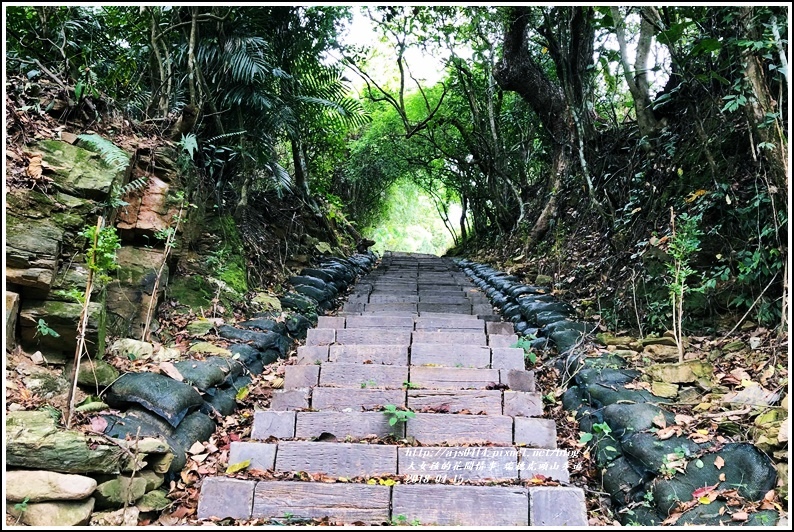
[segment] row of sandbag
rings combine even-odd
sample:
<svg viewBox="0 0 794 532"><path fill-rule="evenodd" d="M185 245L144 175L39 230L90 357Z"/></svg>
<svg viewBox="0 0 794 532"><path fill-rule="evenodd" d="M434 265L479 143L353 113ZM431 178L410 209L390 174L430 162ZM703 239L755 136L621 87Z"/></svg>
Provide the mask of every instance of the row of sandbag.
<svg viewBox="0 0 794 532"><path fill-rule="evenodd" d="M314 268L306 268L290 280L294 289L278 297L286 314L286 320L277 320L280 312L262 312L254 314L250 319L231 325L226 324L213 327L216 335L233 343L225 349L206 342L199 342L190 349L196 353L215 353L200 359L181 360L172 364L183 380L152 372L128 373L116 380L103 395L104 401L112 407L124 410L123 415L107 414L102 416L107 423L105 434L115 438L131 438L147 436L160 436L166 439L175 457L169 469L171 473L179 472L186 463L186 451L196 442L207 441L215 429L214 417L230 415L235 411L238 393L252 382L251 376L261 373L266 365L286 356L295 341L305 339L307 329L317 324L318 314L333 308L336 296L343 292L359 277L373 268L378 257L371 252L344 258L327 258Z"/></svg>

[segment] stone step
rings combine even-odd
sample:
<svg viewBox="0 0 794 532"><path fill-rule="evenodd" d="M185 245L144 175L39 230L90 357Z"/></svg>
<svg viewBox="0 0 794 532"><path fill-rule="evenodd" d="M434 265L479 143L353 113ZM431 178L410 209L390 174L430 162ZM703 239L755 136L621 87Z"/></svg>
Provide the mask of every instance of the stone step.
<svg viewBox="0 0 794 532"><path fill-rule="evenodd" d="M417 303L367 303L362 310L362 312L366 312L389 311L389 312L396 311L401 311L417 313Z"/></svg>
<svg viewBox="0 0 794 532"><path fill-rule="evenodd" d="M300 482L289 481L260 481L254 486L251 517L257 519L289 516L308 518L323 518L328 517L331 523L348 525L353 523L376 524L388 523L390 516L390 500L391 490L390 486L345 483Z"/></svg>
<svg viewBox="0 0 794 532"><path fill-rule="evenodd" d="M383 364L400 365L407 366L409 362L407 345L378 345L359 344L355 345L331 345L328 358L329 362L335 362Z"/></svg>
<svg viewBox="0 0 794 532"><path fill-rule="evenodd" d="M468 486L417 484L400 484L393 487L392 500L392 515L404 515L407 522L417 522L422 526L463 526L486 525L490 528L501 526L529 526L529 501L527 488L516 486Z"/></svg>
<svg viewBox="0 0 794 532"><path fill-rule="evenodd" d="M588 526L584 493L580 488L543 486L526 488L519 486L472 486L425 483L443 475L432 475L416 475L417 480L392 486L339 482L335 483L290 481L243 480L225 477L207 477L202 482L197 511L198 519L239 519L327 519L329 524L350 525L354 524L377 525L396 523L415 524L421 526L542 526L547 527L570 526Z"/></svg>
<svg viewBox="0 0 794 532"><path fill-rule="evenodd" d="M311 408L320 411L344 411L348 409L352 411L373 410L391 404L401 408L406 406L406 395L404 390L400 389L354 388L341 388L317 387L312 390L311 401Z"/></svg>
<svg viewBox="0 0 794 532"><path fill-rule="evenodd" d="M332 476L349 478L359 476L397 475L397 446L391 445L375 445L351 443L319 442L291 441L289 442L280 442L275 460L275 467L276 471L293 472L304 471L310 473L321 473Z"/></svg>
<svg viewBox="0 0 794 532"><path fill-rule="evenodd" d="M470 330L476 332L483 332L486 322L478 319L471 319L468 317L441 318L423 316L416 319L415 327L416 331L427 330L444 330L448 329L461 330Z"/></svg>
<svg viewBox="0 0 794 532"><path fill-rule="evenodd" d="M498 390L425 390L407 389L407 408L416 411L427 409L454 414L463 411L474 414L499 415L503 413L502 400L502 392Z"/></svg>
<svg viewBox="0 0 794 532"><path fill-rule="evenodd" d="M408 366L368 364L357 364L338 362L329 362L321 366L319 376L319 386L330 386L359 388L402 388L409 378L409 370Z"/></svg>
<svg viewBox="0 0 794 532"><path fill-rule="evenodd" d="M478 389L482 390L491 385L498 385L500 381L499 370L487 369L454 368L442 367L432 367L412 366L409 373L409 380L414 387L425 389Z"/></svg>
<svg viewBox="0 0 794 532"><path fill-rule="evenodd" d="M444 312L424 312L416 319L427 318L438 318L458 320L469 320L482 321L478 316L469 314L452 313Z"/></svg>
<svg viewBox="0 0 794 532"><path fill-rule="evenodd" d="M357 344L380 345L403 345L408 346L411 342L411 330L391 329L373 329L369 328L359 329L346 328L335 331L336 343L344 345Z"/></svg>
<svg viewBox="0 0 794 532"><path fill-rule="evenodd" d="M418 296L418 302L425 304L435 304L458 305L470 305L471 301L466 297L462 295L457 296Z"/></svg>
<svg viewBox="0 0 794 532"><path fill-rule="evenodd" d="M435 343L413 343L411 347L411 366L418 366L424 365L471 368L489 368L491 363L491 349L484 346L458 345ZM523 368L523 355L522 357L522 370Z"/></svg>
<svg viewBox="0 0 794 532"><path fill-rule="evenodd" d="M439 344L452 344L459 345L482 346L488 345L486 336L484 332L458 332L442 331L442 332L423 330L418 330L413 332L412 337L412 343L428 344L432 343Z"/></svg>
<svg viewBox="0 0 794 532"><path fill-rule="evenodd" d="M425 303L421 302L417 304L417 309L420 315L426 312L440 312L449 313L468 314L472 314L472 305L468 303L459 305L439 303Z"/></svg>
<svg viewBox="0 0 794 532"><path fill-rule="evenodd" d="M302 439L318 438L324 435L327 437L334 436L337 441L343 441L348 438L361 439L374 435L381 438L392 436L398 439L403 438L405 429L404 424L400 423L389 425L389 416L383 412L297 412L294 437Z"/></svg>
<svg viewBox="0 0 794 532"><path fill-rule="evenodd" d="M406 437L412 437L424 445L441 444L494 444L508 445L513 443L513 418L508 416L488 415L432 414L419 413L412 418L406 421Z"/></svg>
<svg viewBox="0 0 794 532"><path fill-rule="evenodd" d="M419 303L419 296L416 294L411 294L406 292L396 293L378 293L374 291L370 294L369 301L370 304L399 303Z"/></svg>
<svg viewBox="0 0 794 532"><path fill-rule="evenodd" d="M517 447L502 447L498 446L480 447L475 446L465 447L443 447L424 446L420 447L401 447L397 449L398 457L398 475L432 475L437 482L452 481L489 480L519 480L519 456ZM540 459L532 456L536 461Z"/></svg>
<svg viewBox="0 0 794 532"><path fill-rule="evenodd" d="M412 317L406 316L402 317L382 316L352 316L347 318L345 326L352 329L372 328L385 329L403 329L412 330L414 327L414 321Z"/></svg>

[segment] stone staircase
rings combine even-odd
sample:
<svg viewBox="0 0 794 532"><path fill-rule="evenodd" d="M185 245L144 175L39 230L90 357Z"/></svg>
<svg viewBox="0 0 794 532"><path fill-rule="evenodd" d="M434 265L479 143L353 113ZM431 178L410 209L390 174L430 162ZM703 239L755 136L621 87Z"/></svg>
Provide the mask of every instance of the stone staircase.
<svg viewBox="0 0 794 532"><path fill-rule="evenodd" d="M358 283L338 316L319 318L318 328L309 330L306 345L299 348L297 364L285 367L284 389L274 393L270 410L256 412L250 442L232 442L229 464L250 460L250 469L321 474L320 481L257 480L211 477L203 479L197 517L201 518L265 519L290 517L325 518L333 524L392 524L511 526L587 525L583 490L564 486L569 480L567 453L556 450L556 428L552 420L542 419L542 401L531 371L525 371L523 349L509 347L517 341L511 323L501 322L485 297L450 260L426 255L386 253L380 266ZM381 409L387 405L416 412L414 417L390 423L392 416ZM559 481L560 486L537 486L535 481L544 477Z"/></svg>

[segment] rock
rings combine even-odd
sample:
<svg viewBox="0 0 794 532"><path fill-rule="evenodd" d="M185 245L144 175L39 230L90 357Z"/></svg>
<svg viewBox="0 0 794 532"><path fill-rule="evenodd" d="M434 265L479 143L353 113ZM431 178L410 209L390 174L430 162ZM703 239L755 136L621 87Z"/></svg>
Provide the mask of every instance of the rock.
<svg viewBox="0 0 794 532"><path fill-rule="evenodd" d="M651 345L660 345L677 347L675 339L666 335L661 337L649 337L643 338L639 340L640 344L644 347Z"/></svg>
<svg viewBox="0 0 794 532"><path fill-rule="evenodd" d="M677 362L679 358L677 347L666 345L651 344L645 346L642 353L645 356L656 362Z"/></svg>
<svg viewBox="0 0 794 532"><path fill-rule="evenodd" d="M101 440L95 441L88 438L81 432L66 430L56 426L54 419L46 412L37 411L7 412L6 419L6 465L10 467L19 467L48 470L66 473L118 473L123 451L114 445L107 445Z"/></svg>
<svg viewBox="0 0 794 532"><path fill-rule="evenodd" d="M64 237L64 229L58 226L51 220L33 220L26 218L21 218L8 214L6 218L6 244L5 249L6 265L5 274L7 283L31 288L42 294L48 292L54 279Z"/></svg>
<svg viewBox="0 0 794 532"><path fill-rule="evenodd" d="M204 403L199 393L191 386L156 373L146 372L140 373L129 373L122 376L109 388L105 394L104 400L112 407L120 407L135 403L139 404L167 420L172 426L176 427L190 411L195 410Z"/></svg>
<svg viewBox="0 0 794 532"><path fill-rule="evenodd" d="M92 515L89 524L92 526L117 527L123 526L128 527L137 526L140 512L140 509L136 506L129 506L129 507L111 511L97 512Z"/></svg>
<svg viewBox="0 0 794 532"><path fill-rule="evenodd" d="M129 338L123 338L116 341L111 345L110 350L111 353L121 357L125 357L131 360L138 360L151 357L153 354L153 344Z"/></svg>
<svg viewBox="0 0 794 532"><path fill-rule="evenodd" d="M130 440L134 441L136 437L154 437L164 440L167 444L168 452L156 454L147 454L146 461L149 468L158 473L166 473L181 470L186 463L185 452L187 448L175 437L173 428L162 418L145 410L133 407L122 416L112 415L103 415L102 417L108 423L104 431L106 435L117 440Z"/></svg>
<svg viewBox="0 0 794 532"><path fill-rule="evenodd" d="M238 329L229 325L224 325L218 328L218 335L227 339L238 340L249 343L262 351L273 348L285 355L290 342L286 337L273 331L265 332L259 332L248 330Z"/></svg>
<svg viewBox="0 0 794 532"><path fill-rule="evenodd" d="M286 323L287 330L296 338L304 340L307 334L307 330L313 326L312 322L306 317L298 313L292 313Z"/></svg>
<svg viewBox="0 0 794 532"><path fill-rule="evenodd" d="M56 374L52 372L44 371L33 373L29 376L23 378L23 382L30 392L38 395L45 399L50 399L54 397L68 393L70 385L68 381L60 374Z"/></svg>
<svg viewBox="0 0 794 532"><path fill-rule="evenodd" d="M97 486L95 493L96 504L97 508L105 508L118 507L127 504L133 504L145 494L147 483L146 479L138 477L130 477L125 475L121 475L116 478L102 483Z"/></svg>
<svg viewBox="0 0 794 532"><path fill-rule="evenodd" d="M80 500L90 497L98 483L93 478L79 475L65 474L49 471L12 470L5 473L6 500L16 503L25 500L32 503L57 500Z"/></svg>
<svg viewBox="0 0 794 532"><path fill-rule="evenodd" d="M43 165L56 188L62 192L76 197L101 201L106 200L114 182L121 182L126 171L117 172L101 159L99 154L59 140L45 140L39 142L36 147L43 157Z"/></svg>
<svg viewBox="0 0 794 532"><path fill-rule="evenodd" d="M284 323L273 320L275 319L263 318L256 318L237 323L236 326L248 329L258 329L262 331L273 331L284 335L287 331L287 327Z"/></svg>
<svg viewBox="0 0 794 532"><path fill-rule="evenodd" d="M692 460L688 463L685 474L678 474L670 479L657 479L653 486L654 501L660 513L666 516L678 501L686 502L692 499L692 492L699 487L717 485L717 489L730 489L735 487L741 496L751 501L757 501L763 498L765 494L775 486L777 479L776 471L768 457L752 445L744 443L732 443L724 446L719 452L703 454L699 460ZM720 469L714 465L718 456L724 463ZM725 481L720 481L720 475L724 475Z"/></svg>
<svg viewBox="0 0 794 532"><path fill-rule="evenodd" d="M213 329L214 325L215 324L205 319L200 319L192 322L187 325L186 329L191 335L200 336L206 335L208 333Z"/></svg>
<svg viewBox="0 0 794 532"><path fill-rule="evenodd" d="M152 293L163 258L162 251L123 244L116 254L119 266L114 275L115 279L107 286L107 298L108 330L111 334L123 337L133 337L140 338L146 323L148 310L151 305L156 305L169 283L169 268L163 268L156 296Z"/></svg>
<svg viewBox="0 0 794 532"><path fill-rule="evenodd" d="M19 311L19 303L20 301L19 294L9 291L5 291L5 324L6 346L7 351L12 351L16 345L16 328L17 318ZM8 282L8 277L6 277L6 281Z"/></svg>
<svg viewBox="0 0 794 532"><path fill-rule="evenodd" d="M259 306L262 310L268 310L281 311L282 307L281 301L276 297L263 292L257 292L255 296L252 300L252 303Z"/></svg>
<svg viewBox="0 0 794 532"><path fill-rule="evenodd" d="M321 305L333 297L331 293L327 290L318 289L312 286L306 285L295 285L294 288L295 292L311 298L317 301Z"/></svg>
<svg viewBox="0 0 794 532"><path fill-rule="evenodd" d="M678 393L679 386L675 384L664 382L655 381L651 383L651 390L653 394L659 397L667 398L671 399L677 397Z"/></svg>
<svg viewBox="0 0 794 532"><path fill-rule="evenodd" d="M684 388L681 388L678 393L678 404L697 404L701 402L702 393L696 388L692 387L688 387Z"/></svg>
<svg viewBox="0 0 794 532"><path fill-rule="evenodd" d="M23 300L19 316L20 336L23 348L31 350L42 350L50 363L63 363L73 358L77 342L77 328L82 311L82 304L50 300ZM103 302L92 302L88 304L89 314L86 336L86 344L94 355L104 353L104 330L105 308ZM37 328L41 318L49 327L58 333L58 337L39 334Z"/></svg>
<svg viewBox="0 0 794 532"><path fill-rule="evenodd" d="M166 230L171 227L173 218L179 211L178 203L169 198L170 185L152 173L146 175L147 181L141 193L131 196L128 200L130 204L123 209L119 210L118 219L116 225L126 240L133 240L136 235L143 235L152 236L158 231Z"/></svg>
<svg viewBox="0 0 794 532"><path fill-rule="evenodd" d="M171 361L181 357L182 355L180 350L176 348L172 347L166 347L161 345L159 350L151 357L154 362L162 362Z"/></svg>
<svg viewBox="0 0 794 532"><path fill-rule="evenodd" d="M667 383L690 383L695 382L701 379L709 379L714 373L714 368L712 364L695 360L690 360L685 362L670 364L655 364L646 368L645 372L650 376L653 381L659 381Z"/></svg>
<svg viewBox="0 0 794 532"><path fill-rule="evenodd" d="M78 384L87 387L95 387L104 388L112 384L119 376L119 372L112 366L106 362L100 359L92 358L93 359L81 361L77 377ZM70 363L69 367L74 365Z"/></svg>
<svg viewBox="0 0 794 532"><path fill-rule="evenodd" d="M218 346L209 342L197 342L189 348L188 352L193 353L208 353L215 354L223 356L231 356L232 352L228 349Z"/></svg>
<svg viewBox="0 0 794 532"><path fill-rule="evenodd" d="M48 527L77 526L86 525L93 511L95 501L92 497L79 501L66 501L31 503L25 505L25 511L20 511L12 505L7 508L8 513L15 517L19 517L19 522L29 526Z"/></svg>
<svg viewBox="0 0 794 532"><path fill-rule="evenodd" d="M626 346L635 341L635 339L631 337L627 336L616 337L609 333L604 332L596 334L596 339L602 344L608 346L612 345L617 346Z"/></svg>
<svg viewBox="0 0 794 532"><path fill-rule="evenodd" d="M171 505L173 501L167 497L167 493L163 490L155 490L146 493L136 504L137 508L142 512L160 511Z"/></svg>
<svg viewBox="0 0 794 532"><path fill-rule="evenodd" d="M553 282L553 278L551 276L540 274L538 274L534 280L534 284L540 286L551 286Z"/></svg>

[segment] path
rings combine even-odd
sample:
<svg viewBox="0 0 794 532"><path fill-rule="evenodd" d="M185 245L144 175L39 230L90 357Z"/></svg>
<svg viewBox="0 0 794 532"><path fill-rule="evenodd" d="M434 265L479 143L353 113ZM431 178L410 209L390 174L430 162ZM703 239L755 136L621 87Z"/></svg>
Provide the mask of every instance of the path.
<svg viewBox="0 0 794 532"><path fill-rule="evenodd" d="M328 518L331 523L454 525L587 525L582 489L563 486L568 480L566 453L556 450L556 430L553 420L542 419L542 400L534 385L534 373L524 370L523 350L509 347L518 340L509 323L499 321L487 299L450 260L431 256L387 252L378 268L360 280L337 317L320 317L317 329L309 329L306 345L299 348L297 365L286 366L284 389L273 394L271 410L256 412L250 442L232 442L229 464L251 459L251 468L281 472L321 473L340 482L253 480L214 477L204 478L197 517L231 517L236 519L297 517ZM390 425L390 416L379 409L386 404L415 411L415 417ZM534 486L530 481L536 474L560 480L562 486ZM375 435L398 444L369 443ZM370 483L354 477L376 477Z"/></svg>

